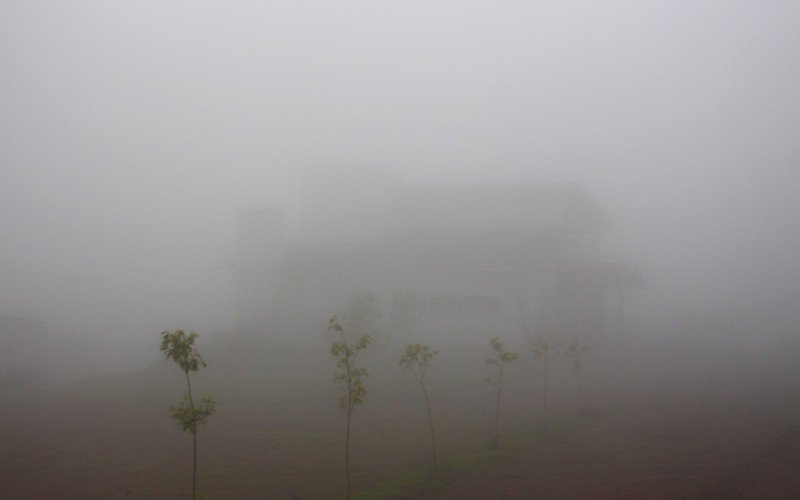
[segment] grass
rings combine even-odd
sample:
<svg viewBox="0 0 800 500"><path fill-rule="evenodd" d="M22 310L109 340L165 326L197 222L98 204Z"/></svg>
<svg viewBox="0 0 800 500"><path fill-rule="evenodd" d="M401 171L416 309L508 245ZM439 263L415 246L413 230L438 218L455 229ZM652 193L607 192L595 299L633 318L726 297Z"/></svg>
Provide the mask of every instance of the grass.
<svg viewBox="0 0 800 500"><path fill-rule="evenodd" d="M411 498L445 490L451 484L473 472L483 470L487 467L500 464L522 454L529 454L553 442L558 441L573 433L582 420L574 417L553 418L546 428L542 423L526 427L518 426L515 432L510 432L503 436L504 444L500 447L469 451L441 458L436 466L431 464L386 478L368 489L355 492L354 497L361 500Z"/></svg>
<svg viewBox="0 0 800 500"><path fill-rule="evenodd" d="M409 498L444 489L453 481L471 472L502 461L510 455L511 449L497 448L499 449L467 452L441 459L439 464L422 467L385 479L367 490L356 492L355 498L363 500L394 498Z"/></svg>

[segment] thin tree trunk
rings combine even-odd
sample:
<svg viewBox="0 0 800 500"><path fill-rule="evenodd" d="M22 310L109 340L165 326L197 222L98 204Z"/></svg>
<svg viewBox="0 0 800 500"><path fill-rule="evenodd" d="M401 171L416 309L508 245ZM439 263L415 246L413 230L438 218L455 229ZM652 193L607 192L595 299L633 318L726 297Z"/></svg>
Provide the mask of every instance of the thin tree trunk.
<svg viewBox="0 0 800 500"><path fill-rule="evenodd" d="M617 312L618 316L618 337L620 338L624 337L625 331L625 323L624 318L625 314L624 311L624 290L621 286L618 291L618 308Z"/></svg>
<svg viewBox="0 0 800 500"><path fill-rule="evenodd" d="M499 448L499 417L501 394L502 390L502 386L504 371L502 363L500 367L500 372L498 380L498 389L496 407L495 425L494 440L494 446Z"/></svg>
<svg viewBox="0 0 800 500"><path fill-rule="evenodd" d="M434 466L437 462L437 455L435 437L434 428L430 408L428 395L423 383L420 380L420 385L422 389L424 396L429 423L432 443L433 458Z"/></svg>
<svg viewBox="0 0 800 500"><path fill-rule="evenodd" d="M348 409L346 428L346 455L345 459L346 475L346 496L348 500L351 498L350 468L349 453L350 427L352 409Z"/></svg>
<svg viewBox="0 0 800 500"><path fill-rule="evenodd" d="M192 433L193 437L193 475L192 498L194 500L196 497L196 481L197 459L197 447L196 432L195 428Z"/></svg>
<svg viewBox="0 0 800 500"><path fill-rule="evenodd" d="M579 411L583 411L582 389L582 385L580 369L580 365L578 363L576 366L576 371L578 386Z"/></svg>
<svg viewBox="0 0 800 500"><path fill-rule="evenodd" d="M544 357L544 396L543 400L544 408L544 423L546 428L548 422L548 418L547 395L547 391L548 359L549 353L545 350Z"/></svg>
<svg viewBox="0 0 800 500"><path fill-rule="evenodd" d="M194 408L193 403L191 387L191 385L188 371L185 372L186 375L188 391L190 402L190 406L192 409Z"/></svg>
<svg viewBox="0 0 800 500"><path fill-rule="evenodd" d="M352 374L350 360L348 359L346 364L347 374L347 388L348 394L346 422L346 444L345 457L346 479L346 498L350 500L351 496L350 468L349 449L351 418L354 404L353 403Z"/></svg>
<svg viewBox="0 0 800 500"><path fill-rule="evenodd" d="M539 326L540 332L544 331L546 323L546 316L547 290L543 285L541 292L541 309L539 317Z"/></svg>
<svg viewBox="0 0 800 500"><path fill-rule="evenodd" d="M193 437L193 465L192 488L192 499L194 500L196 497L196 481L197 459L196 425L192 424L191 430ZM192 396L190 379L188 370L185 371L187 382L188 392L190 403L190 407L193 416L194 412L193 398Z"/></svg>

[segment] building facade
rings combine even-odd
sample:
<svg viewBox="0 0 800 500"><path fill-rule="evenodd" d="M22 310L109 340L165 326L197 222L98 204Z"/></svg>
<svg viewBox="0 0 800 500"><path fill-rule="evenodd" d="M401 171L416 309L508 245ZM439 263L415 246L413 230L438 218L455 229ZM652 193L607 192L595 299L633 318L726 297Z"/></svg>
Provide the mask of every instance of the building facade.
<svg viewBox="0 0 800 500"><path fill-rule="evenodd" d="M240 217L240 255L237 265L241 329L289 339L315 338L331 314L339 313L356 328L367 329L390 342L415 339L440 343L482 341L496 335L526 339L542 333L554 337L596 339L621 328L625 290L644 287L641 271L632 264L599 260L599 248L612 226L604 210L577 184L477 184L471 185L400 186L382 199L363 204L362 210L371 217L368 229L358 233L358 215L351 211L346 222L355 228L344 232L359 237L341 240L287 237L285 214L270 210L244 210ZM382 214L383 223L374 224L375 213ZM336 218L327 212L328 221Z"/></svg>

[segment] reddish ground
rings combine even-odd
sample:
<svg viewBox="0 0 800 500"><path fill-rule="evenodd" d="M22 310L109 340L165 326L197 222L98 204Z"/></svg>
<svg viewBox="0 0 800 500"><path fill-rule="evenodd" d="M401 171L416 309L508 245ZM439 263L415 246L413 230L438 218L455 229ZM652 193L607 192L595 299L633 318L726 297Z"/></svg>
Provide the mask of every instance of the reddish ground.
<svg viewBox="0 0 800 500"><path fill-rule="evenodd" d="M775 413L776 407L760 407L744 402L711 397L690 399L677 398L643 401L640 406L614 416L609 415L577 427L572 435L555 438L527 452L515 453L514 458L465 478L448 490L430 496L437 498L718 498L800 498L800 427L794 426Z"/></svg>
<svg viewBox="0 0 800 500"><path fill-rule="evenodd" d="M575 404L567 382L553 389L552 418L560 429L527 443L532 421L540 418L538 383L523 370L510 371L502 418L504 445L511 450L502 460L462 474L436 486L427 485L413 496L457 499L470 498L800 498L800 414L796 390L770 380L728 374L716 380L712 373L697 372L672 384L652 384L621 369L604 377L610 389L600 390L598 380L586 381L595 415L564 422L564 416L574 414ZM0 407L0 498L187 498L191 485L191 438L170 421L166 407L180 396L159 398L123 393L60 390L24 396L3 395ZM332 498L343 494L342 447L343 418L331 395L299 401L263 398L256 402L219 398L218 411L199 432L199 481L205 498ZM429 462L428 432L415 386L409 383L407 392L378 389L389 385L375 378L365 407L357 409L353 441L353 482L357 490L366 490L389 478L401 476ZM434 385L432 390L440 453L444 458L485 449L493 409L490 388L476 384L474 390L448 394ZM662 375L651 369L655 381Z"/></svg>

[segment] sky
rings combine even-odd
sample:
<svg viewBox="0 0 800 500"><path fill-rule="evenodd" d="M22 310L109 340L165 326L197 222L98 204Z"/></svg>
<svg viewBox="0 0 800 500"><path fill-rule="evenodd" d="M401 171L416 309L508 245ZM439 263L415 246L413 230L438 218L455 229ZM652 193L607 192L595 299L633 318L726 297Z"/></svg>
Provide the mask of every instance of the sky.
<svg viewBox="0 0 800 500"><path fill-rule="evenodd" d="M177 326L215 331L230 327L233 317L230 263L235 253L236 210L256 206L296 207L308 175L398 177L413 182L579 182L613 214L617 228L608 245L621 257L641 263L653 300L676 307L751 308L763 314L786 314L800 306L800 28L800 4L793 1L605 1L201 2L5 1L0 4L0 313L46 320L57 334L99 334L111 339L137 339Z"/></svg>

